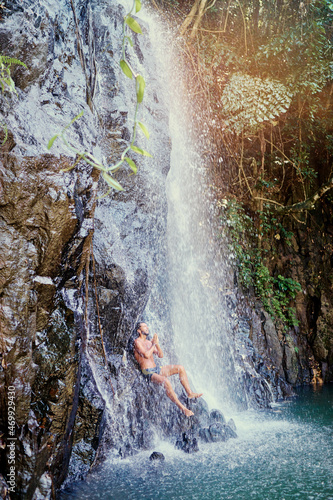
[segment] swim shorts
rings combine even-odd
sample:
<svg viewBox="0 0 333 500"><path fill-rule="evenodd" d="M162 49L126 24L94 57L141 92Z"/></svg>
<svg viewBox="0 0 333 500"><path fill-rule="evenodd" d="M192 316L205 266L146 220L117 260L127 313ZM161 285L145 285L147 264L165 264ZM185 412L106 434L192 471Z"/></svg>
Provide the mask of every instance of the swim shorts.
<svg viewBox="0 0 333 500"><path fill-rule="evenodd" d="M150 381L153 374L155 373L159 375L161 370L161 368L156 366L156 367L145 369L142 370L142 373L147 380Z"/></svg>

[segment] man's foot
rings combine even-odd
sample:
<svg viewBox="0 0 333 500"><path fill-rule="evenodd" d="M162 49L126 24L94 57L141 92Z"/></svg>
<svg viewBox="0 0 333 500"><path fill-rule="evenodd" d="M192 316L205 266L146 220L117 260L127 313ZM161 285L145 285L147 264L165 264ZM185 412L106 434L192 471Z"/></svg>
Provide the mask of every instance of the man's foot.
<svg viewBox="0 0 333 500"><path fill-rule="evenodd" d="M201 397L204 394L202 393L195 393L191 392L191 393L187 395L188 399L192 399Z"/></svg>
<svg viewBox="0 0 333 500"><path fill-rule="evenodd" d="M194 415L194 413L190 410L184 407L182 410L185 415L185 416L190 417Z"/></svg>

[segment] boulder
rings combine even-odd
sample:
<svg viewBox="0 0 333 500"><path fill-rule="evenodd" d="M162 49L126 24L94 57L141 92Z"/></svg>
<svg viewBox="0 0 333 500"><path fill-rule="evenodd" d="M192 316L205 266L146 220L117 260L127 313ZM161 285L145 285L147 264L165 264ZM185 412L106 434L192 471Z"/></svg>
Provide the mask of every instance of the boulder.
<svg viewBox="0 0 333 500"><path fill-rule="evenodd" d="M226 423L225 417L223 415L221 411L217 409L212 409L209 416L211 421L218 422L223 424Z"/></svg>
<svg viewBox="0 0 333 500"><path fill-rule="evenodd" d="M181 439L180 437L176 442L176 448L181 450L187 453L193 453L199 451L199 449L196 437L188 433L183 432Z"/></svg>
<svg viewBox="0 0 333 500"><path fill-rule="evenodd" d="M152 461L163 461L165 460L165 456L160 452L155 451L150 455L149 460Z"/></svg>

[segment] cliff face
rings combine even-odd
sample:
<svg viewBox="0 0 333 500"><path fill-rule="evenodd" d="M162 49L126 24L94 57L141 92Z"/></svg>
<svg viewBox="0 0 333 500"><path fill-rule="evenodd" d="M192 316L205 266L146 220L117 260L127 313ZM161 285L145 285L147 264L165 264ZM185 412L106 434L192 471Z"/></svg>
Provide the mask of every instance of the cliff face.
<svg viewBox="0 0 333 500"><path fill-rule="evenodd" d="M79 127L75 124L68 129L67 139L77 147L99 158L116 158L124 139L128 138L131 125L129 112L135 105L133 89L119 88L119 81L125 81L119 74L123 7L105 2L63 2L16 1L7 2L0 28L0 52L25 62L28 69L12 66L12 73L19 96L2 97L2 115L10 136L1 151L0 235L2 244L1 261L1 430L8 436L8 386L15 392L15 490L17 498L47 498L53 488L57 488L66 476L74 437L81 470L88 469L94 458L102 428L105 403L99 392L87 358L87 343L101 340L99 329L89 325L89 315L96 302L92 261L92 236L95 223L95 254L100 306L110 324L105 335L106 348L122 355L128 341L133 322L142 310L154 281L164 226L161 214L165 213L164 179L168 169L168 153L166 117L159 104L159 96L154 96L149 110L144 108L145 120L157 131L164 157L157 150L154 180L147 181L149 161L138 161L140 172L136 177L129 177L126 169L119 177L126 190L124 194L102 202L95 217L98 172L82 162L73 170L63 174L60 170L74 164L69 152L58 139L49 155L46 148L49 139L83 109L84 114ZM9 468L7 449L2 449L1 468L8 480ZM132 57L139 66L144 60L137 43ZM103 352L99 350L95 361L105 369ZM85 287L91 277L91 291Z"/></svg>
<svg viewBox="0 0 333 500"><path fill-rule="evenodd" d="M315 385L332 382L333 378L332 368L333 352L332 306L332 280L333 276L332 263L332 220L330 203L325 200L309 213L304 224L299 224L285 217L283 226L293 235L289 243L281 236L280 240L273 237L265 242L267 254L271 257L266 261L272 275L288 276L300 283L301 289L290 304L296 310L299 326L287 327L279 321L274 321L267 313L260 302L248 291L243 294L238 293L237 310L240 318L244 319L245 329L255 351L260 356L266 380L270 382L275 393L279 398L289 393L291 387L310 384Z"/></svg>

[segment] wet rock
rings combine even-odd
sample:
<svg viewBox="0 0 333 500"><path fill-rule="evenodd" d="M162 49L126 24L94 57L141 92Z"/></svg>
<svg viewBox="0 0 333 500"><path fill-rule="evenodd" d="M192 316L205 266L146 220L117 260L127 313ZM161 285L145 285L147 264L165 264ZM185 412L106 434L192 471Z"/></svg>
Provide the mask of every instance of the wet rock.
<svg viewBox="0 0 333 500"><path fill-rule="evenodd" d="M286 344L284 347L285 357L285 370L287 382L288 382L293 385L297 383L298 377L298 364L296 352L294 346L290 346Z"/></svg>
<svg viewBox="0 0 333 500"><path fill-rule="evenodd" d="M224 425L218 422L211 425L210 425L209 429L209 433L211 437L211 441L213 442L222 441L226 441L226 434L224 431Z"/></svg>
<svg viewBox="0 0 333 500"><path fill-rule="evenodd" d="M150 455L149 460L154 461L163 461L165 460L165 456L160 452L157 452L155 451Z"/></svg>
<svg viewBox="0 0 333 500"><path fill-rule="evenodd" d="M199 437L205 442L212 442L212 438L208 427L204 427L199 430Z"/></svg>
<svg viewBox="0 0 333 500"><path fill-rule="evenodd" d="M124 459L135 454L135 450L132 447L130 443L127 443L119 449L119 453L120 457Z"/></svg>
<svg viewBox="0 0 333 500"><path fill-rule="evenodd" d="M213 421L217 422L222 423L222 424L226 422L225 418L220 410L216 409L212 409L214 410L211 410L209 417L211 421Z"/></svg>
<svg viewBox="0 0 333 500"><path fill-rule="evenodd" d="M10 500L10 494L8 485L5 480L1 473L0 475L0 496L1 500Z"/></svg>
<svg viewBox="0 0 333 500"><path fill-rule="evenodd" d="M236 426L233 419L229 419L229 421L227 423L228 427L233 431L236 432Z"/></svg>
<svg viewBox="0 0 333 500"><path fill-rule="evenodd" d="M199 451L198 443L196 437L188 433L184 432L181 438L179 438L176 442L176 448L190 454Z"/></svg>
<svg viewBox="0 0 333 500"><path fill-rule="evenodd" d="M199 435L202 440L206 442L222 442L226 441L231 438L237 438L236 432L229 425L217 422L210 425L209 428L204 428L200 430Z"/></svg>

